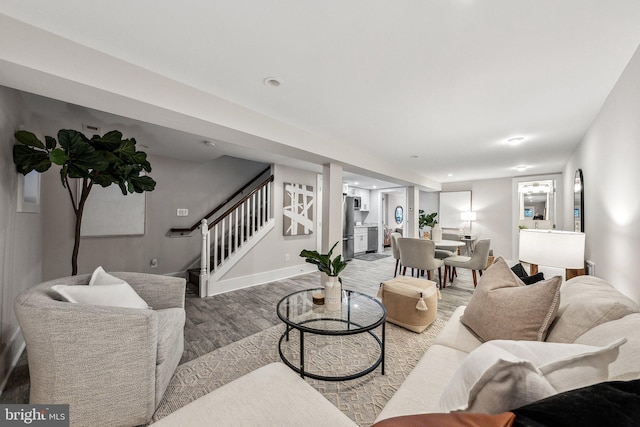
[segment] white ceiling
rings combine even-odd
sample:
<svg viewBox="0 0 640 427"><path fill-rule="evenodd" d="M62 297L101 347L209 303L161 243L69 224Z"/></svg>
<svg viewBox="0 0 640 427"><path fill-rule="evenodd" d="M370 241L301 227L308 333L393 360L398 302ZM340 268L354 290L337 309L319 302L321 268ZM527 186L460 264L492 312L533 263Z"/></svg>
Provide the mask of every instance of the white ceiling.
<svg viewBox="0 0 640 427"><path fill-rule="evenodd" d="M229 153L257 160L275 156L312 168L326 160L344 162L346 171L398 183L407 182L407 173L440 182L559 172L580 141L640 43L640 2L636 0L540 0L534 1L512 0L323 0L161 1L65 0L0 0L0 13L110 56L105 70L118 77L117 59L305 132L309 141L279 139L257 133L251 135L265 138L257 151L244 141L227 140ZM52 97L50 88L24 83L29 74L12 71L15 64L37 70L27 59L4 56L0 48L0 83ZM180 146L181 155L202 158L200 142L212 135L185 126L169 125L198 142ZM132 72L128 97L144 89L144 81L135 82ZM103 110L130 116L103 97ZM513 135L527 138L516 148L504 142ZM263 84L265 77L275 77L282 82L278 88ZM16 39L25 58L31 53L26 41ZM274 149L266 140L282 144L291 150ZM49 62L56 69L56 51L51 48ZM96 81L79 83L105 91ZM528 169L519 173L513 167L527 164Z"/></svg>

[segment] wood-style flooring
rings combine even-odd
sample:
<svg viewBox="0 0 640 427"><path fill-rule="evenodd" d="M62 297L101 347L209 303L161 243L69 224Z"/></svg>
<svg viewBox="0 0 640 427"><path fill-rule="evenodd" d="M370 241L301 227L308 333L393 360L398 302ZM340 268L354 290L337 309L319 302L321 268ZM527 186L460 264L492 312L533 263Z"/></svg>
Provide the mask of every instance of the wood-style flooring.
<svg viewBox="0 0 640 427"><path fill-rule="evenodd" d="M186 300L185 348L181 362L183 363L281 323L275 312L278 301L286 295L296 290L320 287L320 276L317 271L295 277L205 298L198 298L188 285ZM342 274L344 287L375 296L377 292L380 282L393 278L393 273L395 261L392 256L373 261L352 260ZM458 275L453 284L442 290L442 298L438 302L438 317L447 321L456 307L467 303L473 292L473 286L470 271L458 269ZM24 353L0 397L0 403L28 403L29 378L27 361Z"/></svg>

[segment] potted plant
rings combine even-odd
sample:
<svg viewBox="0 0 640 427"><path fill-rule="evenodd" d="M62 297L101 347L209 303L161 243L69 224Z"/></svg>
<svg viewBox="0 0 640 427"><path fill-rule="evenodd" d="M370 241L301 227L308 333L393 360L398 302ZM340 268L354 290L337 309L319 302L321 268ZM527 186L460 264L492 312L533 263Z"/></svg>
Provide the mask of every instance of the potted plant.
<svg viewBox="0 0 640 427"><path fill-rule="evenodd" d="M137 151L135 138L123 139L120 131L111 131L102 136L95 135L90 139L78 131L63 129L57 132L57 139L46 135L44 143L32 132L21 130L15 133L15 138L20 143L13 146L13 158L18 173L25 175L34 170L40 173L47 171L54 164L59 165L62 184L69 195L76 219L75 223L74 244L72 255L72 275L76 275L78 270L77 260L79 251L81 225L85 204L95 183L105 188L115 183L119 186L123 195L135 192L153 191L157 182L145 174L152 171L145 152ZM79 191L74 191L70 179L80 179Z"/></svg>
<svg viewBox="0 0 640 427"><path fill-rule="evenodd" d="M424 210L420 209L419 212L419 228L422 229L425 227L429 227L432 229L438 223L436 219L437 213L435 212L428 214L424 214Z"/></svg>
<svg viewBox="0 0 640 427"><path fill-rule="evenodd" d="M321 282L325 291L325 303L327 310L338 310L341 306L341 280L339 277L340 273L346 268L347 262L343 260L341 254L332 259L333 250L338 245L339 241L332 246L327 254L321 254L315 250L311 251L306 249L301 251L300 256L304 258L306 262L316 265L321 273Z"/></svg>

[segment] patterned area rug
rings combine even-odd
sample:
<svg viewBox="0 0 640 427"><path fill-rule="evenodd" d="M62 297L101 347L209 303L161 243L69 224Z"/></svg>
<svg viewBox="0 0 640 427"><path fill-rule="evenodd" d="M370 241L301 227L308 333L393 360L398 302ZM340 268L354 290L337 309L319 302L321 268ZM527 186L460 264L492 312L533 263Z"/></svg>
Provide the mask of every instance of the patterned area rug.
<svg viewBox="0 0 640 427"><path fill-rule="evenodd" d="M441 330L445 322L438 319L420 335L389 323L386 324L386 342L385 375L381 375L379 367L370 374L355 380L334 382L305 379L311 385L343 412L361 426L371 425L378 414L416 364ZM156 421L213 390L245 374L271 362L280 361L277 349L277 343L284 330L284 325L278 325L212 352L179 366L153 418ZM369 334L361 334L350 337L325 337L306 334L305 339L306 366L309 371L320 374L347 374L356 372L369 365L379 357L379 346ZM292 331L289 342L283 350L288 359L297 360L297 333ZM337 370L329 369L337 366Z"/></svg>
<svg viewBox="0 0 640 427"><path fill-rule="evenodd" d="M366 254L362 254L354 256L354 259L362 260L367 261L375 261L384 258L389 257L390 255L375 253L364 253Z"/></svg>

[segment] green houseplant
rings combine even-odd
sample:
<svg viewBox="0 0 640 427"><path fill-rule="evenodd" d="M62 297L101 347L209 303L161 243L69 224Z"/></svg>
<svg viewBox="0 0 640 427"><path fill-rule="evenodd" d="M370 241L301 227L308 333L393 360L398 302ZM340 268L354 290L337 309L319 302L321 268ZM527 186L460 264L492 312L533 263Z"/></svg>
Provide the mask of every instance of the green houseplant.
<svg viewBox="0 0 640 427"><path fill-rule="evenodd" d="M424 210L420 209L419 212L419 228L423 228L427 226L432 228L436 223L437 225L437 220L434 220L438 213L434 212L429 214L424 214Z"/></svg>
<svg viewBox="0 0 640 427"><path fill-rule="evenodd" d="M338 277L341 272L346 268L347 262L342 260L342 256L338 255L332 260L331 257L334 249L340 242L336 242L332 247L327 254L320 254L317 250L311 251L306 249L301 251L300 256L304 258L306 262L316 265L319 271L331 277Z"/></svg>
<svg viewBox="0 0 640 427"><path fill-rule="evenodd" d="M116 183L124 195L135 192L152 191L157 183L144 173L152 171L145 152L136 150L135 138L123 139L120 131L111 131L102 136L95 135L90 139L78 131L63 129L57 132L57 139L46 135L44 143L32 132L22 130L15 133L15 138L20 143L13 146L13 159L18 172L25 175L34 170L41 173L46 171L54 164L61 166L60 175L63 187L67 189L76 217L72 258L72 276L77 274L77 259L79 251L81 226L84 206L95 183L105 188ZM77 193L73 191L70 179L81 179Z"/></svg>
<svg viewBox="0 0 640 427"><path fill-rule="evenodd" d="M325 293L325 306L327 310L332 311L340 310L342 304L341 301L342 294L340 274L347 266L347 262L343 260L341 254L332 259L333 250L338 245L339 241L332 246L327 254L321 254L317 251L302 250L300 256L304 258L306 262L316 265L322 274L321 281L323 285Z"/></svg>

